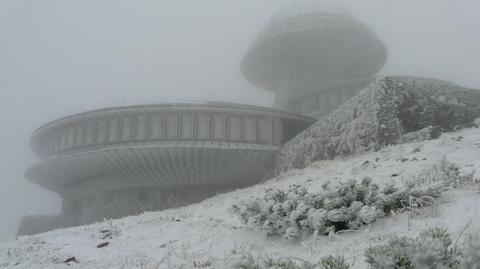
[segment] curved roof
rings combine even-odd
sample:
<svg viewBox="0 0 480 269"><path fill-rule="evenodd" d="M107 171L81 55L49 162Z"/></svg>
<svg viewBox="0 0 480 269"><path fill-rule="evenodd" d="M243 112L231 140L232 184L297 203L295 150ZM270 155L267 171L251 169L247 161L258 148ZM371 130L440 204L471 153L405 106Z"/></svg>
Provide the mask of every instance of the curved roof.
<svg viewBox="0 0 480 269"><path fill-rule="evenodd" d="M297 4L278 13L256 39L249 50L242 63L241 70L244 77L252 83L262 88L274 91L278 85L292 69L309 70L310 75L328 77L335 76L339 79L348 79L365 76L372 76L382 68L387 58L387 52L386 48L373 31L361 22L353 18L348 11L336 4L321 4L322 2L311 1L306 4Z"/></svg>
<svg viewBox="0 0 480 269"><path fill-rule="evenodd" d="M289 5L279 11L271 18L270 23L276 23L298 16L308 14L331 14L340 15L348 17L352 16L349 10L344 7L338 3L329 1L309 0L311 1L305 1L293 2Z"/></svg>
<svg viewBox="0 0 480 269"><path fill-rule="evenodd" d="M66 123L74 122L92 118L96 118L113 114L144 113L160 110L184 110L182 109L191 110L208 110L249 111L247 110L272 114L277 114L287 118L300 119L306 119L306 117L267 107L234 103L224 102L206 101L204 102L174 103L150 104L118 107L114 107L92 110L71 115L60 118L47 123L41 126L34 131L32 136L37 136L46 133L55 128Z"/></svg>
<svg viewBox="0 0 480 269"><path fill-rule="evenodd" d="M201 103L177 103L116 107L89 111L61 118L46 124L34 131L31 140L31 148L40 156L45 156L58 153L58 152L71 150L70 147L51 146L56 149L49 149L51 145L61 143L67 143L65 135L71 131L73 136L78 136L78 143L82 144L82 148L93 145L92 143L80 142L85 140L87 125L100 121L134 117L155 117L164 113L180 115L187 114L193 115L197 113L214 115L227 114L241 115L243 117L261 117L278 118L308 125L313 123L314 119L304 116L291 114L286 112L266 107L218 102L203 102ZM102 147L108 143L103 140L95 144ZM119 128L116 132L122 132ZM154 140L158 138L151 138Z"/></svg>

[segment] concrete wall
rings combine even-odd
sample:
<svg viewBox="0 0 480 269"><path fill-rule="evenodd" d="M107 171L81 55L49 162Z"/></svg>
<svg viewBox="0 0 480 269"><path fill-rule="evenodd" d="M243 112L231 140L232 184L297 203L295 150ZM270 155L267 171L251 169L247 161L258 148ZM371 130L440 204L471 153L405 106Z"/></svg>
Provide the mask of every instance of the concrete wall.
<svg viewBox="0 0 480 269"><path fill-rule="evenodd" d="M115 219L127 216L136 215L146 212L178 207L183 206L201 201L216 194L228 191L230 188L212 187L208 188L200 187L195 188L176 189L150 188L133 188L111 191L99 192L93 195L89 195L80 197L63 197L62 215L54 216L39 215L37 216L27 216L22 219L18 231L18 235L30 235L50 231L56 229L87 224L108 219Z"/></svg>
<svg viewBox="0 0 480 269"><path fill-rule="evenodd" d="M158 188L132 188L113 191L100 192L96 194L77 198L73 197L64 197L62 215L72 215L77 216L79 223L89 223L106 219L115 218L119 218L131 215L137 215L146 212L178 207L198 202L204 199L227 190L227 188L214 187L208 188L202 187L178 189L166 189Z"/></svg>

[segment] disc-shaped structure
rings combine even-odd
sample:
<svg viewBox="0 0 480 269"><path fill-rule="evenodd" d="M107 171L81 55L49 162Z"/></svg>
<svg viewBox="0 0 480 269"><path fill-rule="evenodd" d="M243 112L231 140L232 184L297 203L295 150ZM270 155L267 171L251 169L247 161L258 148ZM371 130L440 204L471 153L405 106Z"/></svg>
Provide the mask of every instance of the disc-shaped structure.
<svg viewBox="0 0 480 269"><path fill-rule="evenodd" d="M31 143L34 150L42 159L39 163L28 169L26 173L27 178L43 187L65 196L84 196L102 191L142 187L158 187L165 190L172 189L215 186L222 187L239 187L258 182L281 144L291 138L315 121L311 118L293 115L272 109L253 106L223 103L198 103L196 104L174 104L122 107L92 111L63 118L47 124L36 131L33 135Z"/></svg>
<svg viewBox="0 0 480 269"><path fill-rule="evenodd" d="M296 2L277 13L253 43L242 63L241 70L245 78L255 85L272 91L276 91L289 74L290 86L296 90L310 89L325 80L330 81L372 76L379 71L386 61L387 53L385 46L371 29L351 16L347 10L337 4L321 1L308 1L304 2Z"/></svg>

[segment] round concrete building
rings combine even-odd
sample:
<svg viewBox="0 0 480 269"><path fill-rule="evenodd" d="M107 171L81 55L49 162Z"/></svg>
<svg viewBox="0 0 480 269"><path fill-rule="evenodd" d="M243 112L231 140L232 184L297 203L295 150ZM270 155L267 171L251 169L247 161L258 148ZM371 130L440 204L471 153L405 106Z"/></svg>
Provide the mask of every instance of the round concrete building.
<svg viewBox="0 0 480 269"><path fill-rule="evenodd" d="M358 90L363 88L374 79L372 78L383 66L387 57L386 48L371 29L353 17L350 12L337 3L322 1L296 1L273 16L269 23L253 43L243 61L241 70L245 78L256 86L276 92L275 108L317 117L323 116L350 97Z"/></svg>
<svg viewBox="0 0 480 269"><path fill-rule="evenodd" d="M34 152L41 157L41 161L27 170L26 175L29 180L60 195L63 200L62 216L73 224L86 223L107 218L118 217L197 202L216 193L234 188L247 186L259 182L280 146L313 123L315 119L295 115L268 108L227 103L164 104L112 108L92 111L70 116L48 123L34 132L31 142Z"/></svg>

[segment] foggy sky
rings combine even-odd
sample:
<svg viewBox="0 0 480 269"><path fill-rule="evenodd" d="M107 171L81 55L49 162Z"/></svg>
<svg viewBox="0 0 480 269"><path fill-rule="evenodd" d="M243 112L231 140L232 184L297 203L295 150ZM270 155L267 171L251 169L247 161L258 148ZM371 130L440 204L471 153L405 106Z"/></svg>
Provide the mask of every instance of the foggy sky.
<svg viewBox="0 0 480 269"><path fill-rule="evenodd" d="M225 101L270 106L274 95L247 83L240 75L239 65L251 42L276 11L293 0L145 0L141 1L105 0L0 0L0 240L13 237L20 217L31 214L57 214L60 208L60 200L56 195L28 182L23 175L25 169L37 160L29 148L29 138L34 129L59 117L88 110L113 106L177 101L204 100ZM467 87L480 88L480 1L474 0L342 0L354 16L371 27L386 44L389 54L387 63L380 74L427 76L452 81Z"/></svg>

